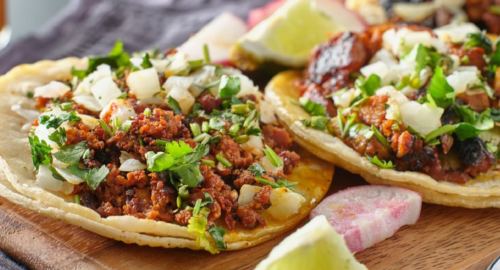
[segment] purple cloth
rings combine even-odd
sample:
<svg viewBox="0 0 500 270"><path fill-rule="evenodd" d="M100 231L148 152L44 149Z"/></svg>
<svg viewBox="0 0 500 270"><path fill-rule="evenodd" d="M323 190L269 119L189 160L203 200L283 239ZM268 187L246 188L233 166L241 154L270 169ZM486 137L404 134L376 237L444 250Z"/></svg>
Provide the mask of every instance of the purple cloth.
<svg viewBox="0 0 500 270"><path fill-rule="evenodd" d="M228 11L245 19L250 9L266 4L270 0L141 0L73 0L66 9L47 25L43 27L36 35L28 36L10 44L4 49L0 51L0 74L4 74L13 67L22 63L30 63L44 59L58 59L70 56L79 56L107 54L115 42L119 38L123 41L126 50L131 52L148 49L157 46L162 49L182 44L191 34L195 33L203 26L219 14Z"/></svg>

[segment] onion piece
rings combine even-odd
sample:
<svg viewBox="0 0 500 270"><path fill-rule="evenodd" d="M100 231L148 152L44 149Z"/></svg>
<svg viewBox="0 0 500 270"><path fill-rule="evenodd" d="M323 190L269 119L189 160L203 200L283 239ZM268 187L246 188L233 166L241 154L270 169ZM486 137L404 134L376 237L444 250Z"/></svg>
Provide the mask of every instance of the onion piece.
<svg viewBox="0 0 500 270"><path fill-rule="evenodd" d="M431 105L427 103L421 104L415 101L410 101L398 107L399 108L403 122L405 126L409 126L419 133L424 136L435 130L441 126L441 117L445 109Z"/></svg>
<svg viewBox="0 0 500 270"><path fill-rule="evenodd" d="M263 151L263 144L262 139L258 136L250 135L248 141L240 145L243 149L250 152L254 155L257 156L262 155Z"/></svg>
<svg viewBox="0 0 500 270"><path fill-rule="evenodd" d="M261 160L260 161L261 164L264 169L269 172L276 173L280 171L281 170L283 170L283 166L277 166L279 167L274 166L268 158L267 156L263 156ZM279 157L280 160L283 161L282 157Z"/></svg>
<svg viewBox="0 0 500 270"><path fill-rule="evenodd" d="M179 76L171 76L170 75L163 85L164 91L168 94L173 87L178 87L183 89L187 91L193 84L195 79L191 77Z"/></svg>
<svg viewBox="0 0 500 270"><path fill-rule="evenodd" d="M476 25L472 23L454 23L438 28L434 29L434 31L439 38L441 40L445 42L450 42L455 43L464 42L466 39L468 34L473 33L479 33L480 29Z"/></svg>
<svg viewBox="0 0 500 270"><path fill-rule="evenodd" d="M102 107L95 97L91 95L78 95L80 96L75 96L72 98L74 102L85 107L87 109L94 112L98 112L102 110Z"/></svg>
<svg viewBox="0 0 500 270"><path fill-rule="evenodd" d="M106 64L102 64L97 67L95 71L90 74L80 82L76 89L73 93L73 96L86 95L87 93L87 95L91 94L91 90L92 86L100 80L104 78L111 77L111 67Z"/></svg>
<svg viewBox="0 0 500 270"><path fill-rule="evenodd" d="M111 77L107 77L102 79L97 82L91 87L91 91L93 95L94 96L101 107L105 107L107 105L113 100L120 96L122 93L116 84Z"/></svg>
<svg viewBox="0 0 500 270"><path fill-rule="evenodd" d="M270 196L271 206L266 211L270 214L275 218L280 220L284 220L295 214L299 211L301 205L305 202L305 198L297 193L293 192L287 188L284 187L272 189ZM254 195L262 189L261 187L246 184L241 187L238 202L239 205L245 205L250 204L253 200Z"/></svg>
<svg viewBox="0 0 500 270"><path fill-rule="evenodd" d="M171 91L169 92L167 97L171 97L177 101L181 110L183 114L189 114L189 113L195 102L195 99L187 89L184 89L178 86L175 86L169 90Z"/></svg>
<svg viewBox="0 0 500 270"><path fill-rule="evenodd" d="M65 180L74 185L77 185L81 183L85 182L85 179L79 177L74 175L68 170L64 168L54 168Z"/></svg>
<svg viewBox="0 0 500 270"><path fill-rule="evenodd" d="M140 161L132 158L133 159L128 159L124 162L123 162L119 168L120 171L130 172L138 170L143 170L147 168L146 164L141 163Z"/></svg>
<svg viewBox="0 0 500 270"><path fill-rule="evenodd" d="M36 181L37 185L45 189L52 190L50 191L62 192L65 194L71 194L73 191L74 187L75 186L70 183L66 181L62 181L54 178L51 171L50 170L48 165L41 165L37 173L36 177Z"/></svg>
<svg viewBox="0 0 500 270"><path fill-rule="evenodd" d="M141 70L130 73L126 80L127 84L130 88L130 92L134 94L137 98L137 99L141 100L153 97L161 91L159 80L157 72L154 68L150 68Z"/></svg>
<svg viewBox="0 0 500 270"><path fill-rule="evenodd" d="M446 79L449 85L454 89L456 94L464 93L468 88L469 85L473 84L479 80L478 75L477 69L475 66L476 70L470 71L454 71L453 73L446 77Z"/></svg>
<svg viewBox="0 0 500 270"><path fill-rule="evenodd" d="M136 115L133 105L125 99L115 99L108 104L100 113L100 119L106 120L110 122L115 120L117 118L121 119L118 121L122 123L128 120L132 117ZM108 116L110 118L103 119Z"/></svg>
<svg viewBox="0 0 500 270"><path fill-rule="evenodd" d="M34 91L34 97L52 98L56 98L62 96L67 93L70 89L69 86L61 82L55 81L53 81L48 84L43 86L36 87Z"/></svg>

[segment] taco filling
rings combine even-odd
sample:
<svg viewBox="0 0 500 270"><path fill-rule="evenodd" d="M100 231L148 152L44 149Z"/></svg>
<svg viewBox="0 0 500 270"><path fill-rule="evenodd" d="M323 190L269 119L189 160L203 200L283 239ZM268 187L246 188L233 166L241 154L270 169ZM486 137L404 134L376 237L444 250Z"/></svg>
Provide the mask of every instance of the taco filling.
<svg viewBox="0 0 500 270"><path fill-rule="evenodd" d="M55 81L35 89L33 94L37 107L42 113L33 124L29 138L38 186L47 190L74 195L75 202L96 211L102 217L126 215L187 226L189 231L198 235L197 243L211 252L215 250L205 238L205 230L212 235L219 250L225 248L222 238L226 230L249 229L266 226L264 212L278 220L284 220L296 214L305 198L294 189L298 182L288 182L287 177L299 163L301 157L292 150L293 142L286 131L274 125L276 118L250 79L234 68L211 64L207 50L203 60L188 61L185 54L171 50L164 53L150 52L132 58L122 50L122 44L118 42L108 57L90 58L88 70L72 70L73 81Z"/></svg>
<svg viewBox="0 0 500 270"><path fill-rule="evenodd" d="M332 37L329 41L316 47L310 57L308 65L299 84L300 98L297 102L312 116L302 120L302 124L308 128L327 131L376 165L400 171L413 171L425 173L436 180L463 184L498 166L498 146L500 138L497 126L500 119L499 99L500 95L500 48L473 24L455 24L433 30L419 26L386 25L373 27L362 33L342 33Z"/></svg>

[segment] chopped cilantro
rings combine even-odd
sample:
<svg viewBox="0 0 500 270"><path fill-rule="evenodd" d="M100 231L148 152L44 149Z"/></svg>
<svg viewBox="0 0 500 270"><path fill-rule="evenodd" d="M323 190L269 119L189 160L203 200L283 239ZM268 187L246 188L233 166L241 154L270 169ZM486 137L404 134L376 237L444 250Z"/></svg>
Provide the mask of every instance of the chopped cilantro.
<svg viewBox="0 0 500 270"><path fill-rule="evenodd" d="M207 224L208 223L207 218L210 211L208 208L202 208L197 215L194 215L189 219L187 228L188 232L190 232L196 235L196 242L198 246L203 248L213 254L215 254L219 251L213 247L208 240L205 233Z"/></svg>
<svg viewBox="0 0 500 270"><path fill-rule="evenodd" d="M40 124L44 125L48 128L54 128L56 129L62 124L66 121L70 121L71 125L72 125L81 120L81 118L77 116L75 112L71 111L70 113L63 114L59 116L51 115L42 115L40 118Z"/></svg>
<svg viewBox="0 0 500 270"><path fill-rule="evenodd" d="M464 44L465 49L469 49L473 47L479 47L484 49L487 54L490 54L493 50L493 45L490 39L486 36L486 32L484 31L480 33L470 33L466 36L469 40Z"/></svg>
<svg viewBox="0 0 500 270"><path fill-rule="evenodd" d="M66 141L67 139L66 131L64 128L60 127L54 132L50 135L48 137L50 140L56 142L60 148Z"/></svg>
<svg viewBox="0 0 500 270"><path fill-rule="evenodd" d="M299 103L303 109L311 115L314 116L326 116L325 110L323 106L321 104L317 103L314 102L305 97L301 97L299 100Z"/></svg>
<svg viewBox="0 0 500 270"><path fill-rule="evenodd" d="M255 165L250 166L248 169L248 171L252 172L256 177L261 177L264 172L265 174L265 170L260 163L255 163Z"/></svg>
<svg viewBox="0 0 500 270"><path fill-rule="evenodd" d="M275 182L272 182L265 179L261 177L255 177L257 181L258 182L263 185L268 185L272 187L273 188L280 188L284 187L289 189L295 192L301 194L292 187L294 187L298 185L298 182L288 182L288 181L284 179L280 179Z"/></svg>
<svg viewBox="0 0 500 270"><path fill-rule="evenodd" d="M395 167L392 162L393 161L384 161L380 160L377 156L372 157L369 155L365 153L366 157L368 158L370 162L382 168L393 168Z"/></svg>
<svg viewBox="0 0 500 270"><path fill-rule="evenodd" d="M205 63L210 63L211 61L210 56L209 49L207 44L205 44L203 45L203 49L204 59Z"/></svg>
<svg viewBox="0 0 500 270"><path fill-rule="evenodd" d="M101 182L105 179L109 172L109 169L104 165L102 165L99 169L95 168L90 169L88 173L85 176L85 180L86 180L89 187L94 190L98 187Z"/></svg>
<svg viewBox="0 0 500 270"><path fill-rule="evenodd" d="M111 129L102 119L98 121L100 125L108 135L112 137L113 135L114 137L114 133L112 129Z"/></svg>
<svg viewBox="0 0 500 270"><path fill-rule="evenodd" d="M89 169L83 169L77 164L72 164L74 165L67 166L66 169L68 170L74 175L83 179L85 179L87 174L89 173Z"/></svg>
<svg viewBox="0 0 500 270"><path fill-rule="evenodd" d="M30 137L29 138L28 137L31 150L32 159L34 164L35 170L38 170L40 165L45 164L49 164L51 161L51 150L52 150L51 146L47 144L44 140L40 140L38 136L34 135L36 136Z"/></svg>
<svg viewBox="0 0 500 270"><path fill-rule="evenodd" d="M281 167L283 164L282 160L277 155L272 148L267 145L266 144L266 148L262 150L266 156L269 160L273 166L277 167Z"/></svg>
<svg viewBox="0 0 500 270"><path fill-rule="evenodd" d="M226 231L227 230L219 226L212 226L209 228L209 232L213 238L215 242L217 248L221 249L225 249L227 248L226 244L223 239L223 237Z"/></svg>
<svg viewBox="0 0 500 270"><path fill-rule="evenodd" d="M235 76L231 76L223 75L222 76L220 80L219 91L219 97L222 98L231 98L231 97L236 95L240 90L241 86L240 78Z"/></svg>
<svg viewBox="0 0 500 270"><path fill-rule="evenodd" d="M220 84L220 80L216 80L214 81L209 83L205 85L201 85L195 84L195 86L201 89L206 89L214 87L219 85Z"/></svg>
<svg viewBox="0 0 500 270"><path fill-rule="evenodd" d="M61 147L59 151L54 154L54 157L63 162L70 164L78 164L81 158L87 149L87 145L86 141L85 141L72 145L65 145Z"/></svg>
<svg viewBox="0 0 500 270"><path fill-rule="evenodd" d="M374 74L371 74L368 78L368 79L363 78L365 77L359 77L355 82L355 86L361 90L365 96L372 96L374 95L376 90L381 87L381 79L378 75Z"/></svg>
<svg viewBox="0 0 500 270"><path fill-rule="evenodd" d="M89 57L89 61L87 70L77 70L72 67L71 74L80 79L86 78L85 77L97 69L98 66L102 64L106 64L114 68L118 68L124 66L129 66L130 64L129 59L130 61L130 57L123 49L123 44L119 38L115 44L108 56L101 56L90 58Z"/></svg>
<svg viewBox="0 0 500 270"><path fill-rule="evenodd" d="M457 126L447 124L449 125L446 125L442 126L426 135L425 138L425 142L427 142L427 143L436 138L444 134L452 132L456 130Z"/></svg>
<svg viewBox="0 0 500 270"><path fill-rule="evenodd" d="M380 132L380 130L373 125L371 126L371 130L379 142L383 144L384 146L388 147L389 145L389 144L386 137Z"/></svg>
<svg viewBox="0 0 500 270"><path fill-rule="evenodd" d="M455 93L453 88L449 85L444 74L443 68L439 66L435 67L435 72L429 84L427 97L435 102L436 105L442 108L446 108L453 103L453 98L449 98Z"/></svg>
<svg viewBox="0 0 500 270"><path fill-rule="evenodd" d="M329 120L328 119L327 117L321 116L313 116L309 119L302 119L301 121L304 125L306 127L311 127L318 130L325 130Z"/></svg>
<svg viewBox="0 0 500 270"><path fill-rule="evenodd" d="M153 67L153 66L150 60L150 56L149 53L145 53L143 57L143 60L141 64L141 67L145 69Z"/></svg>
<svg viewBox="0 0 500 270"><path fill-rule="evenodd" d="M34 97L34 93L32 92L27 92L26 95L27 98L33 98Z"/></svg>
<svg viewBox="0 0 500 270"><path fill-rule="evenodd" d="M176 115L181 114L182 112L178 103L173 97L169 96L167 98L167 102L169 106Z"/></svg>

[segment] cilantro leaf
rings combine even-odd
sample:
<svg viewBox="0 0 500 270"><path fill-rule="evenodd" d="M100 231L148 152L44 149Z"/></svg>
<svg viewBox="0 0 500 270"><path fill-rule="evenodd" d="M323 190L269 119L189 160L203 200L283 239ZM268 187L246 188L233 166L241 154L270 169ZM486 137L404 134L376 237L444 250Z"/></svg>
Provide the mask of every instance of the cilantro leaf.
<svg viewBox="0 0 500 270"><path fill-rule="evenodd" d="M261 177L265 172L265 170L260 163L255 163L255 165L250 166L248 169L248 171L252 172L256 177Z"/></svg>
<svg viewBox="0 0 500 270"><path fill-rule="evenodd" d="M497 108L492 107L490 110L490 119L491 119L496 122L500 122L500 108L497 109Z"/></svg>
<svg viewBox="0 0 500 270"><path fill-rule="evenodd" d="M58 129L50 135L48 137L50 140L57 143L60 148L67 140L66 130L62 127Z"/></svg>
<svg viewBox="0 0 500 270"><path fill-rule="evenodd" d="M178 142L176 141L171 141L173 142L166 143L165 147L169 154L175 159L182 157L188 154L193 152L193 149L183 141Z"/></svg>
<svg viewBox="0 0 500 270"><path fill-rule="evenodd" d="M411 51L403 58L406 60L411 60L416 62L416 71L419 72L426 67L429 63L430 58L428 49L420 43L415 45Z"/></svg>
<svg viewBox="0 0 500 270"><path fill-rule="evenodd" d="M262 150L266 156L269 160L275 167L279 167L283 165L283 163L282 161L274 151L274 150L267 145L266 144L266 148Z"/></svg>
<svg viewBox="0 0 500 270"><path fill-rule="evenodd" d="M221 249L225 249L227 248L226 244L223 239L223 237L226 231L227 230L219 226L212 226L209 228L209 232L213 238L215 242L217 248Z"/></svg>
<svg viewBox="0 0 500 270"><path fill-rule="evenodd" d="M36 135L32 137L28 137L31 150L31 152L33 163L35 170L38 170L40 165L45 164L49 164L51 161L51 153L52 147L49 145L44 140L40 140Z"/></svg>
<svg viewBox="0 0 500 270"><path fill-rule="evenodd" d="M207 218L210 211L206 208L202 208L197 215L194 215L189 219L187 228L188 232L192 233L196 235L196 242L197 246L201 247L215 255L218 252L210 243L207 238L205 233L207 224L208 223Z"/></svg>
<svg viewBox="0 0 500 270"><path fill-rule="evenodd" d="M300 120L304 125L306 127L311 127L317 130L325 130L327 126L328 122L328 118L327 118L323 116L313 116L309 119L304 119Z"/></svg>
<svg viewBox="0 0 500 270"><path fill-rule="evenodd" d="M240 91L241 85L240 78L235 76L231 76L223 75L222 76L220 80L219 91L219 97L222 98L230 98L235 95Z"/></svg>
<svg viewBox="0 0 500 270"><path fill-rule="evenodd" d="M169 106L176 115L181 114L182 112L178 103L177 100L176 100L170 96L167 97L167 102Z"/></svg>
<svg viewBox="0 0 500 270"><path fill-rule="evenodd" d="M145 53L143 57L143 62L142 60L141 66L145 69L153 67L152 62L151 64L149 53Z"/></svg>
<svg viewBox="0 0 500 270"><path fill-rule="evenodd" d="M374 95L376 90L381 87L381 79L378 75L374 74L372 74L368 77L368 79L363 78L365 77L359 77L355 82L355 86L361 90L364 94L366 96L372 96Z"/></svg>
<svg viewBox="0 0 500 270"><path fill-rule="evenodd" d="M482 132L494 128L494 122L490 116L490 110L486 110L480 114L472 110L469 106L455 105L454 108L458 116L462 119L463 123L459 123L455 125L456 127L455 134L460 138L458 139L463 140L474 137L478 135Z"/></svg>
<svg viewBox="0 0 500 270"><path fill-rule="evenodd" d="M99 186L101 182L105 179L109 172L109 169L104 165L102 165L99 169L95 168L90 169L88 173L85 176L85 180L86 180L89 187L94 190Z"/></svg>
<svg viewBox="0 0 500 270"><path fill-rule="evenodd" d="M162 152L155 153L151 151L147 152L145 156L147 160L148 170L152 172L160 172L166 170L167 170L174 165L176 161L175 160L172 156L166 153Z"/></svg>
<svg viewBox="0 0 500 270"><path fill-rule="evenodd" d="M301 97L299 100L299 103L303 109L311 115L314 116L326 116L325 110L323 106L321 104L317 103L314 102L305 97Z"/></svg>
<svg viewBox="0 0 500 270"><path fill-rule="evenodd" d="M42 115L40 118L40 124L44 125L48 128L52 128L56 129L66 121L70 121L71 125L72 125L81 120L81 118L77 116L75 112L71 111L70 113L63 114L59 116L51 115Z"/></svg>
<svg viewBox="0 0 500 270"><path fill-rule="evenodd" d="M181 182L189 187L196 187L203 180L203 176L201 174L200 169L200 165L201 164L199 162L191 163L184 164L179 166L172 170L180 177Z"/></svg>
<svg viewBox="0 0 500 270"><path fill-rule="evenodd" d="M383 144L384 146L389 147L389 144L386 137L382 134L380 130L373 125L371 126L371 130L379 142Z"/></svg>
<svg viewBox="0 0 500 270"><path fill-rule="evenodd" d="M479 47L484 49L487 54L491 53L493 49L493 45L490 39L487 37L485 31L478 33L469 33L467 36L469 39L464 45L466 49L469 49L473 47Z"/></svg>
<svg viewBox="0 0 500 270"><path fill-rule="evenodd" d="M70 164L78 164L81 158L87 149L87 145L86 141L85 141L72 145L65 145L61 147L59 151L54 154L54 157L63 162Z"/></svg>
<svg viewBox="0 0 500 270"><path fill-rule="evenodd" d="M426 135L425 138L425 142L428 142L444 134L452 132L456 130L457 126L455 125L448 125L450 124L442 126Z"/></svg>
<svg viewBox="0 0 500 270"><path fill-rule="evenodd" d="M123 49L123 44L119 38L115 44L108 56L101 56L93 57L89 58L89 61L87 70L77 70L72 67L71 74L81 79L82 79L91 73L96 70L99 65L106 64L114 68L125 66L125 67L130 65L130 57Z"/></svg>
<svg viewBox="0 0 500 270"><path fill-rule="evenodd" d="M74 165L67 166L66 169L68 170L74 175L83 179L85 179L86 175L88 174L90 170L88 169L84 169L80 168L78 164L72 164Z"/></svg>
<svg viewBox="0 0 500 270"><path fill-rule="evenodd" d="M384 161L380 160L377 156L372 157L369 155L365 153L366 156L372 164L374 164L382 168L389 168L387 169L393 168L395 167L392 162L393 161Z"/></svg>
<svg viewBox="0 0 500 270"><path fill-rule="evenodd" d="M453 98L450 98L450 95L453 95L455 93L453 88L449 85L444 74L443 68L439 66L436 66L434 74L430 82L428 89L428 94L431 98L436 104L438 106L442 108L446 108L453 103Z"/></svg>

